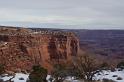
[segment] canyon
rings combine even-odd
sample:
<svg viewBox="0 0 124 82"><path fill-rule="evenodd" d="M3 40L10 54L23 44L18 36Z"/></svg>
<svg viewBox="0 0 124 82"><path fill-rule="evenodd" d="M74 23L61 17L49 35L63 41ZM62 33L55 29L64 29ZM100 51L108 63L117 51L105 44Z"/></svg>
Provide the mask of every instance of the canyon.
<svg viewBox="0 0 124 82"><path fill-rule="evenodd" d="M6 70L13 71L18 71L23 70L30 71L33 65L35 65L39 64L47 69L49 70L47 71L51 71L54 63L67 63L71 61L73 61L74 58L77 57L80 48L79 45L79 41L75 33L71 32L55 31L43 30L39 31L35 31L31 29L14 27L10 27L0 26L0 64L2 64L5 66Z"/></svg>

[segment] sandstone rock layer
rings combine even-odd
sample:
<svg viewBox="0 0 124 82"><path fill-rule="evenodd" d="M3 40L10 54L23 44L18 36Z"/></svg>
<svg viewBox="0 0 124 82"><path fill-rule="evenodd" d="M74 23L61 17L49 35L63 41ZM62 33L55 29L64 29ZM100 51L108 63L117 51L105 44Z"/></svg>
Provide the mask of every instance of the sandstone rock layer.
<svg viewBox="0 0 124 82"><path fill-rule="evenodd" d="M19 28L11 28L1 27L0 30L0 63L5 65L6 66L6 70L10 70L15 71L22 69L20 70L31 70L31 67L34 65L39 64L48 69L49 69L49 72L52 68L52 63L65 63L71 61L73 61L73 57L74 59L77 55L79 48L79 43L78 38L74 35L76 34L68 32L50 31L45 31L35 32L29 29Z"/></svg>

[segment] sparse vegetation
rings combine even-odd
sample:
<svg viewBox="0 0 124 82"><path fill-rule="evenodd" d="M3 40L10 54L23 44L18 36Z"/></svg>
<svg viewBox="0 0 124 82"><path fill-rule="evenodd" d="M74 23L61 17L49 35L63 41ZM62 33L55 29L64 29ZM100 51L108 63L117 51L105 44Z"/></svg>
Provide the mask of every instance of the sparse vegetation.
<svg viewBox="0 0 124 82"><path fill-rule="evenodd" d="M118 75L114 75L111 77L118 77Z"/></svg>
<svg viewBox="0 0 124 82"><path fill-rule="evenodd" d="M124 61L123 61L119 63L118 62L117 68L124 69Z"/></svg>
<svg viewBox="0 0 124 82"><path fill-rule="evenodd" d="M105 78L104 77L103 82L116 82L116 81L109 79Z"/></svg>
<svg viewBox="0 0 124 82"><path fill-rule="evenodd" d="M33 66L33 71L30 73L29 78L29 82L48 82L46 80L47 74L47 70L39 65L35 65L37 66Z"/></svg>
<svg viewBox="0 0 124 82"><path fill-rule="evenodd" d="M116 71L115 68L111 68L111 72L115 72Z"/></svg>
<svg viewBox="0 0 124 82"><path fill-rule="evenodd" d="M4 73L5 72L4 67L4 65L0 64L0 75Z"/></svg>
<svg viewBox="0 0 124 82"><path fill-rule="evenodd" d="M53 82L53 78L51 76L49 79L50 82Z"/></svg>
<svg viewBox="0 0 124 82"><path fill-rule="evenodd" d="M88 81L92 81L95 74L100 73L104 67L103 65L98 63L95 59L87 54L84 55L79 57L76 61L76 63L74 63L75 69L77 74L77 78L78 77L81 79L83 79L87 81L88 79Z"/></svg>
<svg viewBox="0 0 124 82"><path fill-rule="evenodd" d="M123 71L123 69L119 68L118 67L118 71Z"/></svg>
<svg viewBox="0 0 124 82"><path fill-rule="evenodd" d="M24 78L22 77L20 78L18 79L20 80L24 80Z"/></svg>
<svg viewBox="0 0 124 82"><path fill-rule="evenodd" d="M101 65L101 68L105 70L108 70L110 67L108 63L107 62L103 62Z"/></svg>
<svg viewBox="0 0 124 82"><path fill-rule="evenodd" d="M66 69L66 66L65 66L61 64L55 64L54 67L54 71L52 73L52 77L55 79L54 82L63 82L67 76L67 72L68 73Z"/></svg>
<svg viewBox="0 0 124 82"><path fill-rule="evenodd" d="M118 77L117 80L122 80L122 78L120 77Z"/></svg>
<svg viewBox="0 0 124 82"><path fill-rule="evenodd" d="M108 75L110 74L106 74L104 75Z"/></svg>

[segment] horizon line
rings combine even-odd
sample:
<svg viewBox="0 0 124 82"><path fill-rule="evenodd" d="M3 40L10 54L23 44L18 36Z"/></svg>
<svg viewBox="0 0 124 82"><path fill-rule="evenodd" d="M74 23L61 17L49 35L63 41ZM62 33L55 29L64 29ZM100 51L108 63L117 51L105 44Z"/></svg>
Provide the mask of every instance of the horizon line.
<svg viewBox="0 0 124 82"><path fill-rule="evenodd" d="M0 25L0 29L1 27L12 28L22 28L33 29L31 28L38 29L54 29L67 30L124 30L124 29L115 28L111 29L113 28L110 29L104 28L105 29L101 28L102 29L94 28L53 28L47 27L49 28L37 27L26 26L22 26L10 25Z"/></svg>

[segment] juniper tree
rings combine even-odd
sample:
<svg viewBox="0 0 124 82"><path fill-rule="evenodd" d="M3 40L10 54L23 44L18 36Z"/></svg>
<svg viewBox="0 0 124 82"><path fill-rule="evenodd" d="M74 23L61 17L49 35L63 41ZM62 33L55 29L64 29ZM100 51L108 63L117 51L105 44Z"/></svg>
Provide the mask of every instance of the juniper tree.
<svg viewBox="0 0 124 82"><path fill-rule="evenodd" d="M48 74L47 69L44 68L39 65L36 65L35 67L34 65L32 69L34 70L30 73L29 78L29 82L47 82L46 78L47 76L47 72Z"/></svg>

